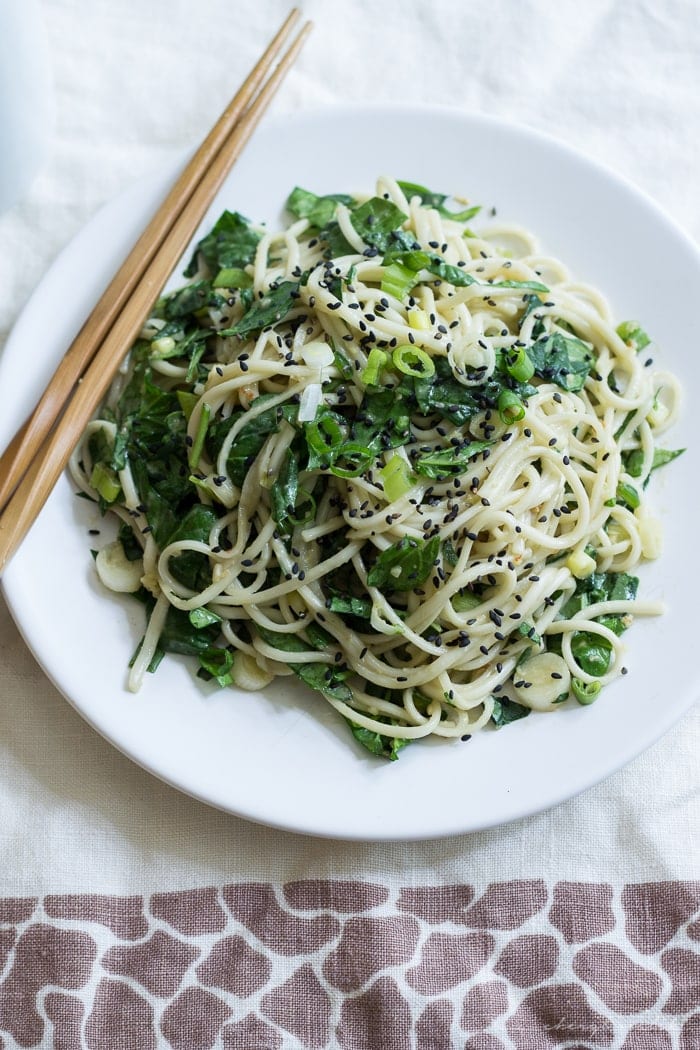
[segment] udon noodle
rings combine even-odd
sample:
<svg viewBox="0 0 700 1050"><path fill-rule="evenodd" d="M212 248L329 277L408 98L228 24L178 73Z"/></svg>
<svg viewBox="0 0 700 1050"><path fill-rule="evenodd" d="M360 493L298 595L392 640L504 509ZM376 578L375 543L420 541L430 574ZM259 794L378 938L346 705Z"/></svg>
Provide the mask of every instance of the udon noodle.
<svg viewBox="0 0 700 1050"><path fill-rule="evenodd" d="M254 690L296 673L350 723L359 741L394 758L400 744L423 736L467 737L488 723L502 724L531 710L553 710L572 697L584 704L624 671L621 634L635 615L658 615L660 604L637 598L637 565L660 552L660 527L647 508L646 484L653 469L677 453L658 452L657 438L677 416L678 383L652 364L649 339L635 322L616 324L601 292L571 276L562 262L543 254L529 231L481 216L423 188L381 177L374 198L321 198L296 190L290 200L294 221L273 233L230 214L200 246L189 269L190 284L161 299L99 417L91 423L70 467L79 487L121 520L120 537L97 556L98 573L110 588L137 592L148 609L148 627L130 670L129 686L136 690L161 649L200 653L201 675Z"/></svg>

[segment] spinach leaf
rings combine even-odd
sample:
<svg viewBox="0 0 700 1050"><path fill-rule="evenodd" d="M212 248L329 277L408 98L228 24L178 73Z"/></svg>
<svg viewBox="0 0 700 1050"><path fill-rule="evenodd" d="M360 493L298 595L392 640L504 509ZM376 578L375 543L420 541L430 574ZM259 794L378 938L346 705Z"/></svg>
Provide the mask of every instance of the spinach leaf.
<svg viewBox="0 0 700 1050"><path fill-rule="evenodd" d="M423 454L415 459L412 464L414 470L418 473L434 479L440 477L464 473L467 469L470 461L486 449L493 445L493 441L473 441L463 446L449 447L439 451Z"/></svg>
<svg viewBox="0 0 700 1050"><path fill-rule="evenodd" d="M373 246L380 250L384 250L388 247L390 234L401 227L407 216L390 201L380 197L373 197L351 211L350 220L353 227L366 244Z"/></svg>
<svg viewBox="0 0 700 1050"><path fill-rule="evenodd" d="M579 391L583 387L594 362L594 351L585 343L574 337L565 336L559 332L539 339L527 347L527 353L535 368L535 375L541 378L552 382L564 389L572 392Z"/></svg>
<svg viewBox="0 0 700 1050"><path fill-rule="evenodd" d="M170 568L174 577L186 586L196 591L203 589L211 582L211 570L207 556L195 551L184 551L170 559ZM165 545L182 540L192 540L207 543L211 531L217 520L217 515L211 508L196 502L188 511L165 542Z"/></svg>
<svg viewBox="0 0 700 1050"><path fill-rule="evenodd" d="M562 608L561 613L564 618L569 618L582 609L592 604L609 601L630 601L635 599L637 594L639 578L626 573L604 573L596 572L585 578L577 581L576 590Z"/></svg>
<svg viewBox="0 0 700 1050"><path fill-rule="evenodd" d="M344 680L349 672L345 669L324 662L296 663L290 661L289 666L294 673L313 689L343 702L351 702L353 698L352 691ZM255 628L260 637L268 644L284 652L306 652L316 647L305 642L299 635L272 631L256 623Z"/></svg>
<svg viewBox="0 0 700 1050"><path fill-rule="evenodd" d="M375 453L406 444L411 438L410 422L411 422L410 408L407 402L410 389L409 382L396 387L366 392L356 415L351 434L352 441L368 448Z"/></svg>
<svg viewBox="0 0 700 1050"><path fill-rule="evenodd" d="M502 384L493 380L479 386L467 387L458 382L447 359L439 357L434 359L436 371L432 377L425 379L415 378L413 388L420 411L427 416L436 415L449 420L461 426L483 410L496 407L498 396L502 388Z"/></svg>
<svg viewBox="0 0 700 1050"><path fill-rule="evenodd" d="M494 698L494 705L491 717L491 721L499 728L525 717L530 714L531 709L512 700L506 697Z"/></svg>
<svg viewBox="0 0 700 1050"><path fill-rule="evenodd" d="M248 220L238 213L225 210L210 232L198 242L196 249L185 271L185 276L193 276L197 271L200 253L210 272L216 273L222 269L243 268L253 261L261 234L255 231Z"/></svg>
<svg viewBox="0 0 700 1050"><path fill-rule="evenodd" d="M571 651L576 661L585 672L599 678L608 672L612 650L612 644L607 638L588 632L574 632L571 642Z"/></svg>
<svg viewBox="0 0 700 1050"><path fill-rule="evenodd" d="M288 449L276 479L270 489L271 514L278 526L281 533L287 535L291 533L295 523L295 511L298 495L298 461L295 455Z"/></svg>
<svg viewBox="0 0 700 1050"><path fill-rule="evenodd" d="M419 197L423 205L435 209L443 216L458 222L467 222L481 210L481 205L470 206L460 211L454 211L447 208L444 203L450 199L450 195L433 192L421 185L404 181L397 182L409 201L415 196Z"/></svg>
<svg viewBox="0 0 700 1050"><path fill-rule="evenodd" d="M439 553L440 543L439 535L427 541L405 537L380 553L368 574L368 583L385 591L407 591L421 585L430 574Z"/></svg>
<svg viewBox="0 0 700 1050"><path fill-rule="evenodd" d="M626 472L633 477L641 477L644 458L644 452L640 449L633 449L623 455L623 460ZM683 453L685 449L670 450L655 448L649 474L661 467L672 461Z"/></svg>
<svg viewBox="0 0 700 1050"><path fill-rule="evenodd" d="M334 666L324 663L315 663L293 664L289 664L297 676L313 689L327 696L345 703L350 703L353 699L352 691L343 679L349 672L345 670L338 671Z"/></svg>
<svg viewBox="0 0 700 1050"><path fill-rule="evenodd" d="M236 335L242 338L282 320L292 311L299 296L300 281L284 281L268 290L261 299L255 300L238 323L229 328L220 330L218 334L225 337Z"/></svg>
<svg viewBox="0 0 700 1050"><path fill-rule="evenodd" d="M187 612L171 606L168 610L163 631L159 638L158 645L163 651L178 653L184 655L199 655L208 651L220 635L220 627L216 622L207 627L197 628L192 625Z"/></svg>
<svg viewBox="0 0 700 1050"><path fill-rule="evenodd" d="M576 591L565 604L561 611L562 616L567 618L590 605L608 601L631 601L636 598L639 582L638 578L626 573L593 573L589 577L577 581ZM612 650L612 646L609 640L591 632L577 631L572 638L572 654L584 671L597 677L604 675L609 668ZM596 621L603 624L619 635L625 630L627 625L623 617L618 615L597 616Z"/></svg>
<svg viewBox="0 0 700 1050"><path fill-rule="evenodd" d="M361 619L370 620L372 609L372 603L370 599L360 597L335 595L329 599L329 611L343 615L350 615Z"/></svg>
<svg viewBox="0 0 700 1050"><path fill-rule="evenodd" d="M165 318L169 321L181 320L208 306L212 295L212 286L210 280L200 280L184 286L163 299L161 303L161 310Z"/></svg>
<svg viewBox="0 0 700 1050"><path fill-rule="evenodd" d="M227 460L227 467L233 482L240 488L250 466L262 449L269 435L278 431L283 413L278 405L256 415L240 430L232 444ZM212 458L216 458L230 429L241 417L243 411L236 411L224 419L216 420L209 425L206 437L207 448ZM260 397L251 402L253 407L260 403ZM261 395L263 399L273 395Z"/></svg>
<svg viewBox="0 0 700 1050"><path fill-rule="evenodd" d="M234 654L229 649L215 646L211 646L199 654L200 676L206 680L214 679L221 688L233 684L232 670L234 662Z"/></svg>
<svg viewBox="0 0 700 1050"><path fill-rule="evenodd" d="M298 218L307 218L312 226L323 227L330 223L334 216L338 202L349 206L353 204L353 198L346 194L332 194L320 196L296 186L287 199L286 206L289 211Z"/></svg>
<svg viewBox="0 0 700 1050"><path fill-rule="evenodd" d="M440 255L420 249L392 250L386 253L383 259L383 266L398 265L417 274L420 270L425 270L437 277L456 287L466 287L472 285L477 285L486 289L503 287L542 292L546 293L550 290L542 283L535 281L504 280L496 282L480 281L462 267L447 264ZM535 296L537 304L541 306L541 300ZM409 280L407 273L406 282Z"/></svg>
<svg viewBox="0 0 700 1050"><path fill-rule="evenodd" d="M397 248L411 246L415 243L412 235L405 235L400 228L407 216L390 201L383 198L374 197L350 210L350 223L366 245L379 251L385 251L392 246ZM333 220L322 229L320 235L327 245L327 255L334 257L350 254L356 254L356 249L351 246L341 231L338 222Z"/></svg>
<svg viewBox="0 0 700 1050"><path fill-rule="evenodd" d="M367 729L358 725L350 720L346 719L353 735L360 744L373 754L393 761L398 759L400 750L412 742L411 739L390 737Z"/></svg>

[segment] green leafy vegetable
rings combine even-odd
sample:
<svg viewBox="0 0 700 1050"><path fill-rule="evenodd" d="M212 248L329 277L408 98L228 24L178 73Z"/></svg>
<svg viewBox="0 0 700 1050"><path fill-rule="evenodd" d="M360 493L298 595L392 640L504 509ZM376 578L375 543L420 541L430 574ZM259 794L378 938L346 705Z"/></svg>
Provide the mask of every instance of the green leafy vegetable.
<svg viewBox="0 0 700 1050"><path fill-rule="evenodd" d="M210 232L199 241L192 258L184 272L186 276L191 277L197 272L198 260L200 255L211 272L215 273L225 268L242 268L253 261L255 253L261 234L254 230L248 220L236 212L224 211Z"/></svg>
<svg viewBox="0 0 700 1050"><path fill-rule="evenodd" d="M566 390L573 392L582 389L594 362L594 354L592 348L577 338L557 333L539 339L527 348L527 353L535 369L535 373L538 377L552 382Z"/></svg>
<svg viewBox="0 0 700 1050"><path fill-rule="evenodd" d="M346 719L353 735L358 742L372 754L394 761L399 758L399 752L410 743L411 739L390 737L370 730L360 726L350 720Z"/></svg>
<svg viewBox="0 0 700 1050"><path fill-rule="evenodd" d="M499 728L525 717L530 714L531 709L508 698L504 697L494 698L494 704L491 717L493 724Z"/></svg>
<svg viewBox="0 0 700 1050"><path fill-rule="evenodd" d="M431 478L435 478L465 473L468 469L470 463L474 458L493 445L493 441L471 441L462 446L451 446L445 449L421 455L414 460L412 466L417 473Z"/></svg>
<svg viewBox="0 0 700 1050"><path fill-rule="evenodd" d="M250 307L238 323L229 328L223 329L218 333L222 336L237 336L241 338L249 336L267 326L275 324L287 316L294 307L299 296L300 281L283 281L268 291L261 299L254 301Z"/></svg>
<svg viewBox="0 0 700 1050"><path fill-rule="evenodd" d="M641 327L637 321L625 321L618 325L616 330L618 335L629 345L633 347L638 352L650 344L651 340L647 333Z"/></svg>
<svg viewBox="0 0 700 1050"><path fill-rule="evenodd" d="M415 196L419 197L422 204L435 209L443 216L458 222L467 222L481 210L481 205L470 206L458 211L451 210L446 207L445 202L451 199L449 195L432 192L425 187L418 184L399 180L398 184L409 201Z"/></svg>
<svg viewBox="0 0 700 1050"><path fill-rule="evenodd" d="M642 449L633 449L626 453L623 457L625 469L628 474L633 477L640 477L642 473L644 458L644 454ZM671 450L655 448L649 474L677 458L686 450L684 449Z"/></svg>
<svg viewBox="0 0 700 1050"><path fill-rule="evenodd" d="M324 227L330 223L334 216L338 202L349 206L353 205L353 198L346 194L332 194L320 196L296 186L286 201L286 208L298 218L307 218L312 226Z"/></svg>
<svg viewBox="0 0 700 1050"><path fill-rule="evenodd" d="M368 574L368 585L387 591L402 591L411 590L423 583L430 574L439 553L440 541L438 536L428 541L406 537L382 551Z"/></svg>

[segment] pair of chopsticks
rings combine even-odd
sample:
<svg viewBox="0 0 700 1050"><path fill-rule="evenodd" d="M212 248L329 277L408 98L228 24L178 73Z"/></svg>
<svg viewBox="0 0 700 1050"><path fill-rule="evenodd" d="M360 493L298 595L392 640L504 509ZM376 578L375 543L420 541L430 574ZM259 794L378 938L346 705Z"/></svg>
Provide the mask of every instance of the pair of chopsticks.
<svg viewBox="0 0 700 1050"><path fill-rule="evenodd" d="M0 574L31 527L65 467L86 426L103 399L112 380L174 268L189 243L213 199L299 53L312 24L307 21L281 57L301 14L294 8L202 144L191 159L66 352L34 411L0 458Z"/></svg>

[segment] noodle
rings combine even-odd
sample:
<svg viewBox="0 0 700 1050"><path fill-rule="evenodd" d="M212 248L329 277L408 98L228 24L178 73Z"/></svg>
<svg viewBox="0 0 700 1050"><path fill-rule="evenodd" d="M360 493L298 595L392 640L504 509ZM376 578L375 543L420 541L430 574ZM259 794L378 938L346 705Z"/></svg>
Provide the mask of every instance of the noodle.
<svg viewBox="0 0 700 1050"><path fill-rule="evenodd" d="M654 370L644 348L650 340L634 321L615 326L601 293L572 279L560 261L543 256L528 231L502 225L468 226L477 209L458 210L442 195L382 177L374 198L320 197L297 189L289 199L295 222L273 234L229 213L201 243L187 271L191 284L161 299L100 415L73 456L70 470L82 490L120 518L119 540L96 563L103 582L114 589L136 591L151 611L149 625L128 679L134 690L164 650L198 653L202 676L254 689L293 672L322 694L369 749L395 758L401 744L428 735L465 738L488 723L501 725L534 709L552 710L572 696L586 704L623 671L621 635L634 616L662 613L660 604L637 598L636 566L660 551L659 527L647 510L645 488L651 471L679 453L658 450L655 439L677 418L680 387L672 375Z"/></svg>

